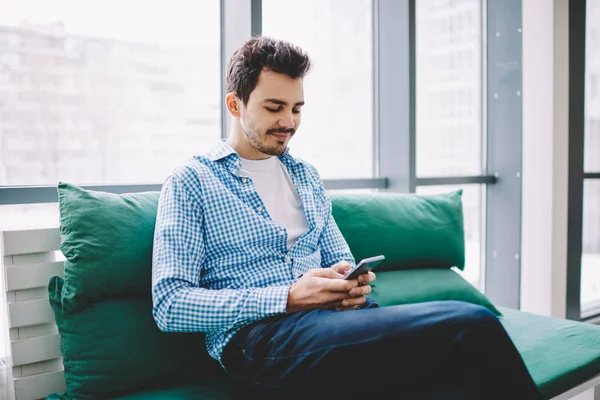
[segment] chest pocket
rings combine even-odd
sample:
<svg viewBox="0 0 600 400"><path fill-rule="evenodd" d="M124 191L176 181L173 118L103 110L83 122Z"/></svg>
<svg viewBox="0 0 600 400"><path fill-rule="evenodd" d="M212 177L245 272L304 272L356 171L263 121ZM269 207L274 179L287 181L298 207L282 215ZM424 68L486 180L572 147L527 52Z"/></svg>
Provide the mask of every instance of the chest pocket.
<svg viewBox="0 0 600 400"><path fill-rule="evenodd" d="M317 189L307 186L302 186L298 188L299 193L304 209L307 220L311 229L321 229L326 222L329 211L328 202L326 196Z"/></svg>

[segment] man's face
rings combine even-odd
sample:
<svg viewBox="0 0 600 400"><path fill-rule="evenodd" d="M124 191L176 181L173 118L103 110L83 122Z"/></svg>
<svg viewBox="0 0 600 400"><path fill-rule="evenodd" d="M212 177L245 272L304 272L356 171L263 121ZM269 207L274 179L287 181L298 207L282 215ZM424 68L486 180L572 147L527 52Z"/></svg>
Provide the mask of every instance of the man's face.
<svg viewBox="0 0 600 400"><path fill-rule="evenodd" d="M260 74L255 88L251 93L247 105L241 104L240 119L241 127L251 146L264 154L276 156L284 153L287 147L287 143L299 127L301 119L300 110L304 103L303 86L303 79L294 79L284 74L277 73L264 69Z"/></svg>

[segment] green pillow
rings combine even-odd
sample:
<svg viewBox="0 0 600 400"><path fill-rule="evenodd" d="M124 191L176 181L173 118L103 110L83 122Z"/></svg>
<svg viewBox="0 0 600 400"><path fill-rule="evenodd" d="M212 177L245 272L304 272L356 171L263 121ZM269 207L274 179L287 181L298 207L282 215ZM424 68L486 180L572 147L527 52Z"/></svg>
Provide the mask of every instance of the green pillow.
<svg viewBox="0 0 600 400"><path fill-rule="evenodd" d="M58 277L53 277L49 284L49 299L61 337L60 346L62 352L67 393L55 397L80 400L93 399L103 399L176 384L209 382L218 377L224 377L224 373L217 361L211 358L206 351L204 333L164 333L158 329L152 315L152 304L150 296L107 299L91 304L85 309L74 312L64 313L61 301L67 283Z"/></svg>
<svg viewBox="0 0 600 400"><path fill-rule="evenodd" d="M159 192L116 194L86 190L71 184L61 182L58 186L60 220L61 250L66 257L64 279L53 277L49 284L49 297L60 335L67 392L64 396L79 399L103 398L176 384L198 382L223 372L218 363L207 354L204 334L162 333L152 317L151 274L153 238Z"/></svg>
<svg viewBox="0 0 600 400"><path fill-rule="evenodd" d="M452 300L468 302L486 307L496 315L501 315L500 311L495 307L487 297L452 269L415 269L411 270L402 270L378 272L378 270L374 271L377 277L373 284L372 292L369 296L376 300L380 306L386 306L434 301Z"/></svg>
<svg viewBox="0 0 600 400"><path fill-rule="evenodd" d="M465 262L465 251L462 200L462 190L436 195L398 194L381 193L373 194L331 194L333 216L348 244L357 262L364 258L382 254L387 258L377 267L378 271L414 268L445 268L456 267L463 270Z"/></svg>
<svg viewBox="0 0 600 400"><path fill-rule="evenodd" d="M74 312L83 308L88 304L106 297L143 295L150 296L152 251L153 239L159 192L148 192L122 195L86 190L71 184L59 183L58 188L61 242L60 249L66 258L64 271L65 287L62 294L62 304L65 312Z"/></svg>

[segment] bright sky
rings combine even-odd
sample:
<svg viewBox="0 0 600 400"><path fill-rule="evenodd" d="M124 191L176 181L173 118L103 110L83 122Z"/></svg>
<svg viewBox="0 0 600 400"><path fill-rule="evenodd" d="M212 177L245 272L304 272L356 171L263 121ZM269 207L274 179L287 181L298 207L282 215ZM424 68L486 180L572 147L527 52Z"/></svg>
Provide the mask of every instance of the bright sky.
<svg viewBox="0 0 600 400"><path fill-rule="evenodd" d="M0 25L9 26L18 26L25 21L37 24L64 22L68 33L80 35L164 44L200 44L214 41L219 34L220 17L219 10L219 0L50 0L0 0Z"/></svg>

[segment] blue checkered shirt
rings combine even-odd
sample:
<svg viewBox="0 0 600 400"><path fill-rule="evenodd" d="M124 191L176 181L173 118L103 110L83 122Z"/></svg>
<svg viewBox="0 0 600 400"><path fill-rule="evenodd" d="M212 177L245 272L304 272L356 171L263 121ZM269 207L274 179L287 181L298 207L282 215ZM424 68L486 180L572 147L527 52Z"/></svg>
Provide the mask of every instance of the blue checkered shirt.
<svg viewBox="0 0 600 400"><path fill-rule="evenodd" d="M288 251L287 244L287 232L285 227L271 219L251 180L238 175L242 161L237 153L223 141L205 156L196 156L179 165L164 183L160 196L154 238L152 280L153 314L160 330L172 332L206 332L206 343L209 354L220 362L224 346L242 326L267 317L285 313L290 286L309 269L331 266L339 261L348 260L353 266L355 261L331 214L331 204L318 173L313 166L290 155L288 151L279 157L287 169L303 205L309 228Z"/></svg>

